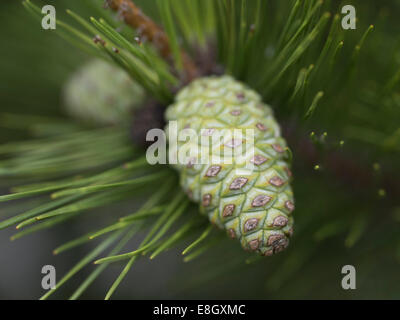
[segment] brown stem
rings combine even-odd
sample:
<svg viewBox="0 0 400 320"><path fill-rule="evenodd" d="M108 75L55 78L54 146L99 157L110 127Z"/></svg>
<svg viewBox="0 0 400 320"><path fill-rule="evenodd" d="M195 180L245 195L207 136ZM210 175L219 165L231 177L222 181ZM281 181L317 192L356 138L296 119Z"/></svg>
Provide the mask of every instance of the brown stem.
<svg viewBox="0 0 400 320"><path fill-rule="evenodd" d="M165 58L169 63L172 59L172 54L169 42L168 37L162 28L157 25L154 21L143 13L140 8L135 5L131 0L106 0L105 4L111 9L119 14L126 24L138 30L142 37L153 43L164 59ZM189 82L199 75L199 71L189 55L182 49L181 52L185 78L184 81Z"/></svg>

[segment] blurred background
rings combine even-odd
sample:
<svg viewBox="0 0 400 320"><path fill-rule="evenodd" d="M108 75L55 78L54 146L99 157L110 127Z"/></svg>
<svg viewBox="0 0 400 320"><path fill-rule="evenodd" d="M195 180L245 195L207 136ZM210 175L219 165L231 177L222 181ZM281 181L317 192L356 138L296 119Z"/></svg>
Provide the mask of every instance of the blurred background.
<svg viewBox="0 0 400 320"><path fill-rule="evenodd" d="M345 106L347 111L333 121L329 121L330 113L319 113L307 127L321 134L326 130L334 142L345 140L346 161L335 152L327 157L331 170L314 170L326 155L310 147L307 134L303 140L292 137L299 135L289 113L276 110L278 118L284 126L285 137L304 155L295 155L294 161L296 205L295 215L299 236L295 237L288 252L255 264L235 263L244 255L234 243L227 241L192 262L183 263L180 254L181 248L170 251L153 260L139 260L115 294L114 299L187 299L191 298L252 299L400 299L400 220L399 167L400 134L392 135L400 126L400 89L398 81L389 100L378 104L366 95L364 101L355 100ZM4 0L0 4L0 114L13 113L65 117L61 106L60 91L68 76L91 58L51 32L44 32L38 23L23 8L20 1ZM58 279L94 245L89 244L55 257L51 251L57 246L88 231L89 218L76 221L11 242L9 238L14 232L12 227L0 232L0 299L36 299L44 293L41 287L41 269L45 264L55 265ZM357 7L360 26L375 25L375 31L365 46L360 63L360 72L369 90L387 81L400 67L400 1L390 0L349 1ZM56 5L58 18L65 16L64 9L69 8L86 18L101 15L104 10L98 5L102 1L93 1L94 6L85 5L82 1L49 0L45 3ZM97 299L102 297L122 268L122 264L111 265L81 298ZM30 132L16 130L5 121L0 121L0 144L25 138ZM357 272L357 289L345 291L341 286L343 265L355 265ZM67 298L69 292L85 279L90 270L83 270L53 297L61 299ZM150 15L157 19L157 11L152 0L135 1ZM391 144L370 143L377 137L372 134L378 131L392 136ZM362 123L366 129L360 135L365 139L356 139L352 125ZM25 203L14 203L12 209L19 213ZM371 105L367 114L360 105L369 101ZM0 219L7 206L12 205L0 203ZM6 194L9 190L0 182L0 194ZM104 211L128 210L122 206Z"/></svg>

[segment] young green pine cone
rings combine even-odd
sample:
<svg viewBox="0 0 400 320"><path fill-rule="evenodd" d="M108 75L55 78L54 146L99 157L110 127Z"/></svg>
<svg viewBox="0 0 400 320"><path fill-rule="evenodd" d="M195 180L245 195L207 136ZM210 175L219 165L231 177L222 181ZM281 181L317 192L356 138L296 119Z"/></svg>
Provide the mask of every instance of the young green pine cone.
<svg viewBox="0 0 400 320"><path fill-rule="evenodd" d="M254 129L254 145L242 156L235 153L235 149L246 143L245 139L231 138L211 147L205 146L201 139L196 142L200 150L206 149L210 156L220 154L221 150L230 149L234 156L231 164L213 162L206 164L197 156L190 158L187 162L174 165L180 173L182 187L192 200L200 204L200 211L208 216L212 223L227 231L228 235L239 240L244 249L268 256L281 251L287 247L293 231L293 218L291 214L294 209L293 193L290 184L291 174L287 157L286 143L280 134L280 128L273 116L272 109L261 101L261 97L254 91L229 76L199 78L178 93L175 103L170 106L166 113L167 121L176 120L178 132L192 129L199 136L213 136L215 132ZM189 141L178 141L174 150L178 153ZM253 166L250 172L244 170L249 163ZM170 152L174 146L169 135Z"/></svg>
<svg viewBox="0 0 400 320"><path fill-rule="evenodd" d="M130 120L130 115L133 109L142 103L144 99L144 91L139 85L134 82L124 70L102 60L95 59L82 67L70 77L64 88L64 102L67 112L72 116L80 120L100 125L111 124L115 124Z"/></svg>

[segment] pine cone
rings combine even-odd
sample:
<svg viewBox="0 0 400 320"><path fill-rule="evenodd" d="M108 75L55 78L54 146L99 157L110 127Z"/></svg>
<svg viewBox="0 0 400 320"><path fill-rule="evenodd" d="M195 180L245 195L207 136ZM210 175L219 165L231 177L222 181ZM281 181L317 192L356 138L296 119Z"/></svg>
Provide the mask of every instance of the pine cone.
<svg viewBox="0 0 400 320"><path fill-rule="evenodd" d="M144 98L144 90L137 84L133 81L125 71L106 62L96 59L86 64L71 76L64 88L64 101L67 112L72 116L80 120L102 125L107 124L114 124L129 120L131 111L143 102Z"/></svg>
<svg viewBox="0 0 400 320"><path fill-rule="evenodd" d="M230 237L238 239L244 249L268 256L281 251L287 247L293 231L293 218L291 214L294 209L293 193L290 184L291 174L288 163L285 140L280 136L280 128L269 106L261 102L261 97L254 91L229 76L198 78L178 93L175 103L167 109L166 116L168 121L177 120L178 132L191 127L199 137L204 134L212 136L215 130L254 129L254 153L247 152L245 162L254 164L254 171L248 175L240 174L239 170L243 165L243 161L239 164L235 155L232 164L218 163L200 164L199 157L190 159L187 163L174 165L180 173L182 187L192 200L200 204L200 211L208 216L209 220L220 228L225 229ZM225 148L233 149L244 142L233 139L208 149L210 156ZM178 142L176 147L178 152L186 142ZM173 148L170 137L170 148ZM199 141L199 147L204 147Z"/></svg>

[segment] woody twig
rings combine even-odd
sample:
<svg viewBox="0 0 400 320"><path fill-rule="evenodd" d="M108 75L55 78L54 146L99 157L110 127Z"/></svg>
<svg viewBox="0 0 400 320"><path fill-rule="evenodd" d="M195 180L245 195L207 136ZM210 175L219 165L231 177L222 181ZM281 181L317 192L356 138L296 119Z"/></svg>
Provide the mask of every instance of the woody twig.
<svg viewBox="0 0 400 320"><path fill-rule="evenodd" d="M126 24L136 29L142 37L153 43L163 58L170 62L172 58L172 52L169 43L168 37L162 28L157 25L152 19L147 16L130 0L106 0L105 3L107 7L118 13ZM195 78L198 74L198 70L196 66L189 55L182 49L181 52L185 79L184 80L188 82Z"/></svg>

